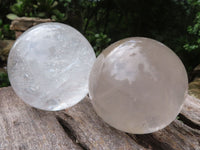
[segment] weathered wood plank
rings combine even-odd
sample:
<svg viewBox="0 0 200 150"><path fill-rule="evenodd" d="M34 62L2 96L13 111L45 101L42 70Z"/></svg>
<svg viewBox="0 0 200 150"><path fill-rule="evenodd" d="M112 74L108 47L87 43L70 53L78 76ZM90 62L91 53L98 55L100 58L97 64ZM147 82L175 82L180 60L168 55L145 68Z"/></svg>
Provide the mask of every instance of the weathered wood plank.
<svg viewBox="0 0 200 150"><path fill-rule="evenodd" d="M50 19L32 18L28 17L21 17L17 18L11 22L10 28L11 30L20 31L25 31L29 28L35 25L42 23L48 22L52 22L52 20Z"/></svg>
<svg viewBox="0 0 200 150"><path fill-rule="evenodd" d="M143 135L135 135L122 132L111 127L101 120L101 118L97 116L91 104L89 99L85 99L73 107L64 111L56 112L46 112L35 109L25 104L16 96L11 87L6 88L0 88L0 131L2 136L0 136L0 149L48 149L56 149L60 150L65 149L80 149L103 150L138 150L136 149L145 150L200 150L200 138L199 119L200 115L199 110L199 99L188 96L180 116L180 120L176 120L166 128L155 133Z"/></svg>
<svg viewBox="0 0 200 150"><path fill-rule="evenodd" d="M73 131L73 134L80 143L87 145L87 148L93 150L99 150L97 149L106 150L118 150L116 149L125 150L139 150L137 149L143 150L144 148L136 143L136 142L125 133L115 129L111 127L101 120L100 116L99 118L94 111L89 99L85 98L84 100L75 106L67 110L66 110L65 114L59 116L63 121L61 124Z"/></svg>
<svg viewBox="0 0 200 150"><path fill-rule="evenodd" d="M191 123L193 123L196 127L196 128L200 130L200 100L192 96L188 95L185 102L182 110L181 113L184 117L187 117L184 119L190 119L187 121L191 121Z"/></svg>
<svg viewBox="0 0 200 150"><path fill-rule="evenodd" d="M151 150L153 149L154 150L200 150L200 131L191 128L186 125L180 121L178 120L176 120L167 127L161 130L151 134L143 135L131 135L136 141L145 147Z"/></svg>
<svg viewBox="0 0 200 150"><path fill-rule="evenodd" d="M35 18L25 17L19 17L17 18L11 22L10 29L10 30L14 30L15 32L15 37L18 38L23 32L32 27L41 23L51 22L54 20L48 19Z"/></svg>
<svg viewBox="0 0 200 150"><path fill-rule="evenodd" d="M95 149L95 147L107 147L104 149L112 149L110 148L116 149L120 147L121 149L125 148L126 149L141 149L166 150L200 150L200 130L194 129L183 123L182 121L176 120L166 128L157 132L150 134L140 135L136 135L126 134L110 127L99 118L94 111L88 99L86 99L80 103L72 108L65 111L67 115L63 117L67 126L73 130L73 134L76 136L79 141L83 143L87 143L90 149ZM190 102L186 102L185 107L183 107L183 111L187 111L187 107ZM120 142L114 137L118 137L121 139ZM129 139L126 135L132 138L134 142ZM191 98L189 95L187 99L187 101L190 101L188 98ZM194 112L197 111L195 106L194 108ZM197 112L196 116L200 115ZM95 142L94 139L98 139ZM110 143L109 139L112 139ZM189 113L192 114L192 111ZM138 146L141 145L142 147Z"/></svg>
<svg viewBox="0 0 200 150"><path fill-rule="evenodd" d="M6 88L0 88L0 134L1 132L0 141L0 149L5 150L11 150L11 149L15 150L19 149L20 150L62 150L60 149L78 150L82 149L69 138L65 133L63 129L60 125L53 113L46 112L34 109L23 103L15 94L11 87Z"/></svg>

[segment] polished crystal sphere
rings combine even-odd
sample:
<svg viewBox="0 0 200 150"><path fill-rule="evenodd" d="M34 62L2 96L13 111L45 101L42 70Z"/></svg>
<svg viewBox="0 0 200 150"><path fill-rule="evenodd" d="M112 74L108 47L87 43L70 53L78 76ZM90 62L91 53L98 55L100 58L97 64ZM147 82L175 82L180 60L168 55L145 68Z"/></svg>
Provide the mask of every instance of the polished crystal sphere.
<svg viewBox="0 0 200 150"><path fill-rule="evenodd" d="M40 109L52 111L61 110L73 106L85 97L88 92L88 86L89 74L93 64L96 59L93 49L84 36L75 29L67 25L59 23L44 23L33 27L28 30L19 37L14 44L10 52L8 60L8 71L9 79L13 88L16 93L23 101L32 106Z"/></svg>
<svg viewBox="0 0 200 150"><path fill-rule="evenodd" d="M171 50L163 44L157 41L147 38L134 37L136 38L129 38L121 40L111 45L102 52L98 57L91 71L89 82L89 94L94 108L99 116L106 122L117 129L134 134L142 134L154 132L167 126L174 120L180 111L186 96L188 85L187 73L181 61L172 50Z"/></svg>

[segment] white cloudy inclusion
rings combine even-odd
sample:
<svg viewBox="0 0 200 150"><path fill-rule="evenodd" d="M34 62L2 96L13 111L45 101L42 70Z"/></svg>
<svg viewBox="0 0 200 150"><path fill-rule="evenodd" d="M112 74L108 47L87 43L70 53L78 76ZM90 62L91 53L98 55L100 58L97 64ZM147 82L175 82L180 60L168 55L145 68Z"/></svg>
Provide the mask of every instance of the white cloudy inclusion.
<svg viewBox="0 0 200 150"><path fill-rule="evenodd" d="M173 121L180 111L186 95L188 86L187 73L182 63L173 51L161 43L151 39L135 37L136 38L129 38L116 42L107 48L100 54L95 63L90 74L89 92L94 108L99 116L106 122L117 129L127 132L137 134L141 134L154 132L165 127Z"/></svg>
<svg viewBox="0 0 200 150"><path fill-rule="evenodd" d="M14 90L21 99L28 104L34 107L45 110L54 111L64 109L73 106L85 97L88 92L88 83L89 73L96 58L92 47L82 34L75 29L67 25L59 23L44 23L33 27L25 32L17 39L10 52L8 60L8 71L9 79Z"/></svg>

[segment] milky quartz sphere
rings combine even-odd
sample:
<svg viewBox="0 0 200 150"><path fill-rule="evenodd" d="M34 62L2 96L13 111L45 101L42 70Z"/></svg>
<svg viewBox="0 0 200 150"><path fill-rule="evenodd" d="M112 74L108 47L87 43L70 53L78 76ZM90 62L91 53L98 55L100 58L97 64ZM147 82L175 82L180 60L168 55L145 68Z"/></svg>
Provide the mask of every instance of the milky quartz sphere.
<svg viewBox="0 0 200 150"><path fill-rule="evenodd" d="M17 39L10 52L8 60L8 73L11 84L16 93L23 101L32 106L40 109L52 111L64 109L74 105L84 98L88 92L88 85L89 73L93 64L96 59L93 49L84 36L75 29L67 25L59 23L45 23L33 27L25 32Z"/></svg>
<svg viewBox="0 0 200 150"><path fill-rule="evenodd" d="M176 56L174 52L160 42L151 39L135 37L136 38L129 38L121 40L111 45L100 54L95 63L90 74L89 85L89 92L94 108L99 116L106 122L117 129L127 132L137 134L142 134L154 132L165 127L172 122L180 111L186 95L188 86L188 83L186 71L180 59Z"/></svg>

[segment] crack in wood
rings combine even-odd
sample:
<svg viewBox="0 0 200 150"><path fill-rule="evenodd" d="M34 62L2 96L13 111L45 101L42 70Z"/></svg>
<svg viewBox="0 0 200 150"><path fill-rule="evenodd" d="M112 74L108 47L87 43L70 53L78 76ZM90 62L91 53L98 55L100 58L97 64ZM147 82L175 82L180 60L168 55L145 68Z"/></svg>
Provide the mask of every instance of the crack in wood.
<svg viewBox="0 0 200 150"><path fill-rule="evenodd" d="M0 114L0 126L4 128L0 128L1 133L0 140L0 149L45 149L50 150L54 149L89 150L89 149L96 150L115 150L119 149L126 150L194 150L200 150L200 144L199 115L199 99L195 99L189 95L178 120L174 120L170 125L165 128L154 133L143 135L126 134L109 126L98 117L93 109L89 99L84 100L75 106L62 112L46 112L31 108L23 103L15 94L11 87L0 89L0 95L1 99L0 103L1 107Z"/></svg>
<svg viewBox="0 0 200 150"><path fill-rule="evenodd" d="M127 133L127 135L140 145L149 150L174 150L169 144L161 142L154 138L152 134L137 135L137 134L134 135Z"/></svg>
<svg viewBox="0 0 200 150"><path fill-rule="evenodd" d="M72 126L65 121L65 120L58 116L56 116L56 118L64 130L65 132L68 136L73 142L75 144L82 148L84 150L90 150L86 144L79 142L79 140L77 138L75 131L74 131ZM70 116L66 114L65 115L68 119L72 119L72 120L74 119Z"/></svg>
<svg viewBox="0 0 200 150"><path fill-rule="evenodd" d="M182 122L186 125L194 129L200 130L200 126L197 124L196 124L189 119L185 116L183 114L179 114L178 116L178 120Z"/></svg>

